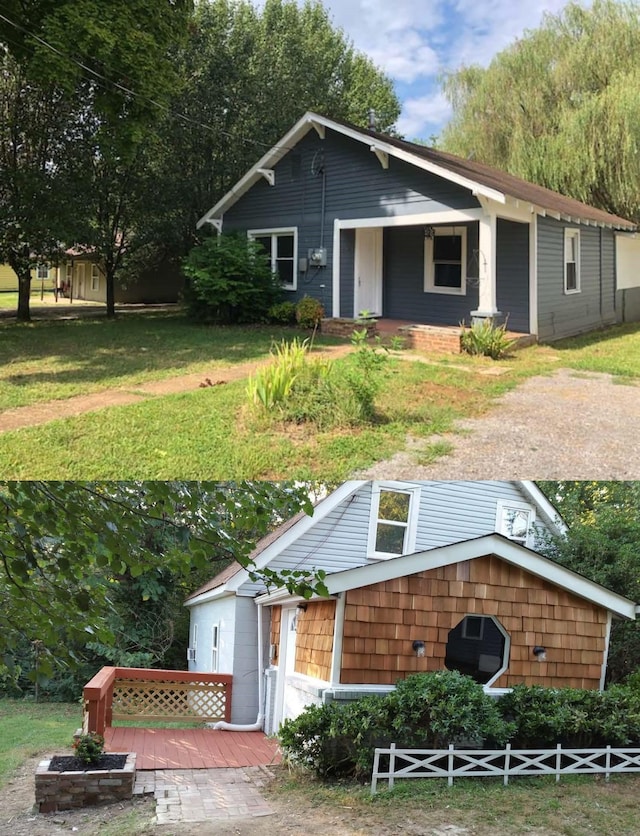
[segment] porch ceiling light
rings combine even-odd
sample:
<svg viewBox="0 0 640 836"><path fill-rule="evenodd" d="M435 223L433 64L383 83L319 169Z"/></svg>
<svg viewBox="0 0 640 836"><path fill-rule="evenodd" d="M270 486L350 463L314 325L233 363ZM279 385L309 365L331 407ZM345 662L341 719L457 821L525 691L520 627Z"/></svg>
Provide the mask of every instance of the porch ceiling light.
<svg viewBox="0 0 640 836"><path fill-rule="evenodd" d="M431 226L425 226L424 229L424 237L427 239L433 239L434 237L434 228Z"/></svg>

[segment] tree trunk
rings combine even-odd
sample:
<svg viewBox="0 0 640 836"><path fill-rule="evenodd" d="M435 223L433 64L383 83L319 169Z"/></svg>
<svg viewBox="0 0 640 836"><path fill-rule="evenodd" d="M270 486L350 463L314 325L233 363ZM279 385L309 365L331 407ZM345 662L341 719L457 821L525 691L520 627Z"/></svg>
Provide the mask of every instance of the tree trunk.
<svg viewBox="0 0 640 836"><path fill-rule="evenodd" d="M18 305L16 317L18 322L27 322L31 321L30 312L31 266L28 259L23 258L17 253L10 253L7 260L17 277L18 281Z"/></svg>
<svg viewBox="0 0 640 836"><path fill-rule="evenodd" d="M114 270L108 266L106 266L105 279L106 277L106 310L108 318L115 318L115 279Z"/></svg>

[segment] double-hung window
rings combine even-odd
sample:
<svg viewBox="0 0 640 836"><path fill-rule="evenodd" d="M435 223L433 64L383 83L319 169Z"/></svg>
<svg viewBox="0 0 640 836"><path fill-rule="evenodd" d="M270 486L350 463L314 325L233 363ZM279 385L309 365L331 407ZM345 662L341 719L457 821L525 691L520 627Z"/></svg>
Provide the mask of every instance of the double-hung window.
<svg viewBox="0 0 640 836"><path fill-rule="evenodd" d="M270 229L249 230L247 234L249 239L256 241L264 250L270 260L271 270L278 275L284 289L289 290L296 290L297 286L297 228L278 228Z"/></svg>
<svg viewBox="0 0 640 836"><path fill-rule="evenodd" d="M533 507L525 503L516 501L502 500L498 502L496 520L496 530L510 539L525 546L530 546L534 535L533 526L535 519L535 513Z"/></svg>
<svg viewBox="0 0 640 836"><path fill-rule="evenodd" d="M91 271L91 291L99 291L99 269L96 264L92 264Z"/></svg>
<svg viewBox="0 0 640 836"><path fill-rule="evenodd" d="M403 488L392 484L374 485L372 492L371 515L370 519L368 553L374 557L392 557L412 552L415 546L418 508L419 504L419 488Z"/></svg>
<svg viewBox="0 0 640 836"><path fill-rule="evenodd" d="M49 265L46 263L37 265L37 280L47 280L49 277Z"/></svg>
<svg viewBox="0 0 640 836"><path fill-rule="evenodd" d="M425 273L424 288L425 292L465 295L466 291L467 233L466 227L431 227L425 237Z"/></svg>
<svg viewBox="0 0 640 836"><path fill-rule="evenodd" d="M578 229L570 228L564 229L564 290L565 294L577 293L580 292L580 233Z"/></svg>

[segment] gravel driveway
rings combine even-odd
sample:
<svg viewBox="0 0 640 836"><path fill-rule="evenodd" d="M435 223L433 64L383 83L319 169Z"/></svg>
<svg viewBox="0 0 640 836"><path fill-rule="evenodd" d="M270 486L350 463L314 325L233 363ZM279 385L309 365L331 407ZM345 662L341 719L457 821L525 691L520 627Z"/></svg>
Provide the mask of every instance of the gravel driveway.
<svg viewBox="0 0 640 836"><path fill-rule="evenodd" d="M494 478L523 479L640 479L640 386L622 383L609 375L560 369L551 376L531 378L495 402L490 411L482 417L458 422L455 432L424 440L408 439L407 450L358 474L358 478L413 479L481 479ZM445 441L453 445L453 451L430 465L420 465L425 445L435 441Z"/></svg>

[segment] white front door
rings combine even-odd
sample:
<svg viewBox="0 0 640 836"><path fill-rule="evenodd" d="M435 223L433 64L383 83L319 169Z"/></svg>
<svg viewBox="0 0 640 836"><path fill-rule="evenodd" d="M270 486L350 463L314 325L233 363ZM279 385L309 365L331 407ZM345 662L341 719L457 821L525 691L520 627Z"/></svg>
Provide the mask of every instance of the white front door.
<svg viewBox="0 0 640 836"><path fill-rule="evenodd" d="M354 316L358 316L364 311L370 314L382 316L382 268L383 234L382 228L358 228L356 232L354 282Z"/></svg>

